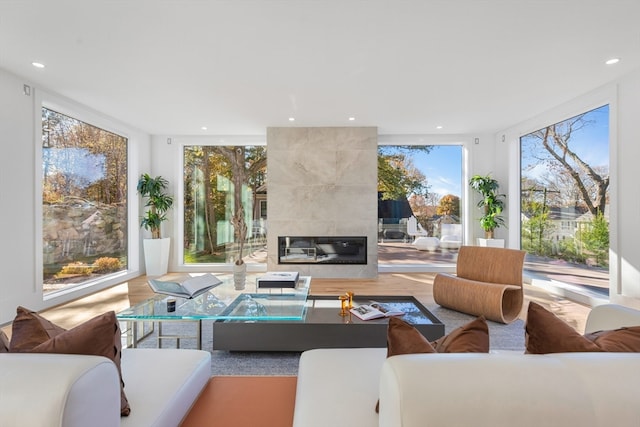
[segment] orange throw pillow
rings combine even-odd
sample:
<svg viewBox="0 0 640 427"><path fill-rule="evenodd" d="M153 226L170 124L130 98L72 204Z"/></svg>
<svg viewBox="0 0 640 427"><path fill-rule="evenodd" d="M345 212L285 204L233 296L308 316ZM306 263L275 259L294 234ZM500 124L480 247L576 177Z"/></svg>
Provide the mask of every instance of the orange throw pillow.
<svg viewBox="0 0 640 427"><path fill-rule="evenodd" d="M607 331L600 331L589 334L583 336L554 314L535 302L530 302L528 309L527 319L525 329L525 341L526 353L533 354L540 354L570 352L640 352L640 326L628 327Z"/></svg>

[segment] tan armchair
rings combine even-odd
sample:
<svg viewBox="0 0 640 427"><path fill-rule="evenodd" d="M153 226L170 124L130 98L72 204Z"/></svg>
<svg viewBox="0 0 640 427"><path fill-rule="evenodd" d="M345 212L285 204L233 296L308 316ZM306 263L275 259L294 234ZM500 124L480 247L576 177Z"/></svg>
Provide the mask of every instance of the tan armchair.
<svg viewBox="0 0 640 427"><path fill-rule="evenodd" d="M439 273L434 279L433 294L435 302L443 307L478 316L482 315L487 319L503 323L510 323L517 319L523 305L523 267L525 252L518 250L488 247L468 246L463 246L459 249L457 264L457 275Z"/></svg>

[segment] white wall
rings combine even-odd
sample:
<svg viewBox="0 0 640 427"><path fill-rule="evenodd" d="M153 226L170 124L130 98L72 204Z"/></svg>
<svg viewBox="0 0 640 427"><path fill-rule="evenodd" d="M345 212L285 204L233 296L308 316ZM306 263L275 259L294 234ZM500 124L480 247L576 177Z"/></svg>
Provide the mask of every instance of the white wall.
<svg viewBox="0 0 640 427"><path fill-rule="evenodd" d="M610 105L610 193L611 197L610 214L610 301L640 308L640 252L637 248L640 237L640 192L637 185L640 160L640 81L640 69L619 80L542 113L537 116L496 134L495 139L496 153L502 152L501 159L495 166L500 169L500 176L507 177L512 184L508 192L510 200L519 200L519 138L523 135L606 104ZM519 247L519 225L517 220L520 210L519 206L511 206L510 212L509 231L510 246ZM500 150L503 145L507 150Z"/></svg>
<svg viewBox="0 0 640 427"><path fill-rule="evenodd" d="M640 252L636 249L640 240L640 192L637 187L640 154L640 69L616 82L494 135L460 136L468 149L465 176L490 173L501 182L501 188L508 194L506 215L512 218L507 229L498 229L498 237L507 237L510 248L519 245L517 218L513 214L519 211L519 206L513 206L510 201L519 199L519 169L517 147L519 136L586 110L588 106L604 98L614 98L611 108L612 116L612 192L615 196L611 217L618 227L612 233L611 277L612 282L611 297L613 301L640 308ZM0 323L8 322L14 317L16 305L22 305L37 310L80 296L81 291L48 301L43 301L40 283L36 234L38 199L36 192L36 133L39 111L36 101L40 88L0 69L0 145L4 153L0 158L0 222L2 229L0 260L2 275L0 282ZM111 127L115 126L129 137L131 159L134 165L129 172L132 189L141 171L168 177L177 197L181 175L181 147L185 144L221 143L200 137L172 137L172 144L167 144L167 136L152 137L71 101L56 97L63 104L82 111ZM465 215L470 228L466 235L471 239L480 236L474 195L466 194L469 201ZM137 267L143 265L141 251L136 251L139 240L138 218L134 215L131 219L130 234L135 235L131 257L136 269L131 275L138 275ZM179 213L173 210L165 234L181 241L182 236ZM264 142L264 136L246 138L230 137L225 146ZM178 251L172 249L171 271L184 270L179 261ZM30 97L23 93L23 84L29 84L32 91ZM137 208L138 196L133 192L129 194Z"/></svg>
<svg viewBox="0 0 640 427"><path fill-rule="evenodd" d="M36 176L41 173L41 168L37 163L40 142L41 100L46 99L61 110L77 112L83 116L79 118L104 128L115 131L129 138L129 155L132 165L129 178L130 188L135 188L140 164L148 165L150 139L148 135L67 99L51 94L27 81L0 69L0 144L3 154L0 158L0 222L2 229L0 256L0 269L2 276L0 283L0 324L11 321L15 316L16 306L21 305L34 310L39 310L62 303L138 275L140 263L138 247L139 241L138 218L135 214L130 216L129 234L131 243L130 273L109 281L102 282L98 287L81 289L44 300L42 293L41 239L37 238L41 195ZM138 198L134 190L129 196L135 210L138 206ZM24 93L24 84L29 85L30 95Z"/></svg>

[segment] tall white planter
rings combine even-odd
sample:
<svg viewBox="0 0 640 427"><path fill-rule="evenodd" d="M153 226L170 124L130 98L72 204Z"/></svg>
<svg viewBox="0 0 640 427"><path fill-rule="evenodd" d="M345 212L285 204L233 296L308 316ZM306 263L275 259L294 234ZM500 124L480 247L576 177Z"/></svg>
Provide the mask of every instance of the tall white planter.
<svg viewBox="0 0 640 427"><path fill-rule="evenodd" d="M505 246L505 240L503 239L492 239L478 238L478 246L491 247L504 248Z"/></svg>
<svg viewBox="0 0 640 427"><path fill-rule="evenodd" d="M149 276L158 276L166 274L168 269L169 254L171 238L162 238L160 239L143 239L146 274Z"/></svg>

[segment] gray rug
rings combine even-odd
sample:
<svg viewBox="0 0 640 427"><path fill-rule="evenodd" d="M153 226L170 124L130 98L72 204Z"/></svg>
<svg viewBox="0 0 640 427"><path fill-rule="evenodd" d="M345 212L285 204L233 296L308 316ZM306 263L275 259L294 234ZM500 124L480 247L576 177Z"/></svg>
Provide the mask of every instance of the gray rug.
<svg viewBox="0 0 640 427"><path fill-rule="evenodd" d="M212 375L297 375L299 357L300 353L296 352L230 352L217 350L212 352ZM508 325L488 321L491 350L511 350L524 351L524 324L523 320L518 320ZM439 319L445 324L445 334L449 333L456 328L469 322L476 317L446 309L435 305L427 308ZM193 334L195 329L194 325L179 322L175 323L168 322L163 325L163 333L178 333ZM212 349L212 322L203 322L202 339L202 349ZM152 348L156 346L156 337L153 333L138 345L142 348ZM182 339L180 348L197 348L196 339ZM176 348L175 340L164 340L163 347Z"/></svg>

